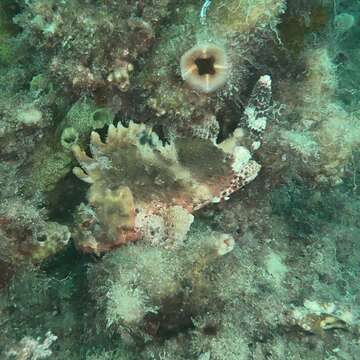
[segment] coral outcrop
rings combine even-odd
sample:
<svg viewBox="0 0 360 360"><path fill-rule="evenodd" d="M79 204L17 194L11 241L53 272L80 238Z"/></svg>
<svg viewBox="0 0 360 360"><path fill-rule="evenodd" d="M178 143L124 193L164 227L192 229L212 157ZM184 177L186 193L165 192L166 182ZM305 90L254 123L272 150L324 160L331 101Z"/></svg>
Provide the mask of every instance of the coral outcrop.
<svg viewBox="0 0 360 360"><path fill-rule="evenodd" d="M229 32L236 33L248 33L257 29L264 28L268 26L274 30L279 21L279 16L286 10L286 3L282 0L256 0L252 2L249 2L245 0L231 0L223 4L215 2L209 7L208 16L208 20L216 29L216 30L228 35Z"/></svg>
<svg viewBox="0 0 360 360"><path fill-rule="evenodd" d="M303 81L299 95L288 104L299 116L299 123L290 131L285 129L280 132L283 142L299 155L304 162L301 167L303 173L314 178L320 183L329 182L335 184L340 183L344 175L345 167L351 160L353 152L359 145L360 131L359 119L357 113L349 113L344 106L336 97L337 78L334 64L331 59L328 49L324 48L310 51L306 53L306 59L309 69L305 80Z"/></svg>
<svg viewBox="0 0 360 360"><path fill-rule="evenodd" d="M250 3L246 1L227 1L225 5L215 1L209 5L206 17L206 22L202 24L199 18L199 7L194 4L185 4L177 12L172 22L160 36L159 40L150 51L147 66L140 69L139 73L134 76L141 89L147 94L146 103L152 111L166 127L175 116L178 121L183 121L188 124L195 120L201 123L206 123L206 116L210 114L218 119L223 116L222 111L240 96L248 96L256 80L267 71L252 69L251 63L262 62L265 41L261 39L273 36L276 25L285 9L285 1L265 1L261 0ZM194 76L198 70L198 65L190 66L192 57L196 60L196 49L204 52L207 47L211 50L215 62L224 63L222 69L213 74ZM249 33L256 32L258 36L256 41ZM206 78L214 83L206 85ZM205 68L201 71L211 71L211 65L209 69ZM206 65L203 60L198 59L202 65ZM212 61L212 56L206 58ZM263 11L258 9L267 9Z"/></svg>
<svg viewBox="0 0 360 360"><path fill-rule="evenodd" d="M203 0L198 2L167 0L0 0L0 359L109 360L309 360L357 359L360 352L359 260L360 172L359 66L360 2L348 0Z"/></svg>
<svg viewBox="0 0 360 360"><path fill-rule="evenodd" d="M15 265L30 261L36 263L38 263L50 256L55 254L66 246L70 238L70 232L67 226L51 221L47 221L44 213L38 210L28 202L11 200L3 202L0 207L0 220L1 228L0 233L1 245L1 252L0 259L8 263Z"/></svg>
<svg viewBox="0 0 360 360"><path fill-rule="evenodd" d="M167 331L175 331L171 328L191 327L190 317L203 310L208 304L209 299L204 301L200 300L212 285L208 281L211 271L221 259L234 249L234 240L231 235L212 231L199 223L189 234L186 245L179 246L176 250L150 246L145 243L127 246L106 255L103 263L95 266L89 271L89 277L93 282L93 291L96 298L99 314L105 314L106 325L125 338L129 337L129 342L138 341L142 342L152 338L157 338ZM176 308L183 305L183 313L178 313ZM104 283L103 287L98 287L98 283ZM99 322L104 320L99 316Z"/></svg>

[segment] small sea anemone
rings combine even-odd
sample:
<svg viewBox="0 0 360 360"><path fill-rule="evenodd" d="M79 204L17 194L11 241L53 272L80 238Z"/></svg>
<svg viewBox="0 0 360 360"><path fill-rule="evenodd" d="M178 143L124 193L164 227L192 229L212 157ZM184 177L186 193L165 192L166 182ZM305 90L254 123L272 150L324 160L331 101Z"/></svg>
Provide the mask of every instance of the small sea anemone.
<svg viewBox="0 0 360 360"><path fill-rule="evenodd" d="M201 45L197 45L192 48L183 54L180 61L181 75L184 81L185 81L193 88L205 93L209 93L214 91L224 85L228 77L230 67L228 62L228 58L224 48L213 44L203 44Z"/></svg>

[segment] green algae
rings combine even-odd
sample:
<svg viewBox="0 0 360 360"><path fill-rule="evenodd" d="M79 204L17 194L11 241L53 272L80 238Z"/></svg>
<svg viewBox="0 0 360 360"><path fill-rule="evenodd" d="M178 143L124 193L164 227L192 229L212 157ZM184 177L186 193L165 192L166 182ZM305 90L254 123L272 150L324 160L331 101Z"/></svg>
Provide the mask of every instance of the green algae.
<svg viewBox="0 0 360 360"><path fill-rule="evenodd" d="M5 65L9 65L13 64L16 60L16 51L14 47L14 37L19 31L18 27L12 23L12 18L17 10L16 6L13 1L8 1L6 0L1 2L0 7L0 64Z"/></svg>

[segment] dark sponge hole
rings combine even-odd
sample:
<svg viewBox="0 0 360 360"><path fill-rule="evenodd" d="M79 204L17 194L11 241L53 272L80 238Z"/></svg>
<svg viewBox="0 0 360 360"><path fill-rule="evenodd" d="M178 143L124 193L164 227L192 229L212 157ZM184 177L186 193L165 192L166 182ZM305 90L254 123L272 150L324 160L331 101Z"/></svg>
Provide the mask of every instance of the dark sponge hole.
<svg viewBox="0 0 360 360"><path fill-rule="evenodd" d="M195 61L195 63L198 69L198 72L200 76L208 74L213 75L215 74L215 70L214 65L215 61L214 57L211 57L207 58L197 58Z"/></svg>

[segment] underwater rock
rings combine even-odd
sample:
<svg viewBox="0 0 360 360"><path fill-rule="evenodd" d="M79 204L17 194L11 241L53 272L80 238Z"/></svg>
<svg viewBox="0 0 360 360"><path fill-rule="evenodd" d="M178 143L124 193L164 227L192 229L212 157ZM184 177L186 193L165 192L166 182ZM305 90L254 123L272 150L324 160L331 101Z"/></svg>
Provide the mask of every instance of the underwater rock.
<svg viewBox="0 0 360 360"><path fill-rule="evenodd" d="M46 69L57 84L68 86L78 93L87 93L99 90L112 92L114 82L122 92L128 88L128 72L134 61L143 54L147 52L155 40L155 34L161 22L169 13L168 5L170 0L139 2L125 2L121 0L115 0L102 3L96 3L76 1L67 3L40 0L33 2L26 2L21 13L17 14L14 20L18 26L22 28L34 46L41 49L46 49L48 60Z"/></svg>
<svg viewBox="0 0 360 360"><path fill-rule="evenodd" d="M130 86L130 74L134 69L133 65L127 61L117 60L113 70L111 72L107 77L107 81L116 85L120 91L124 92L128 91L128 90Z"/></svg>
<svg viewBox="0 0 360 360"><path fill-rule="evenodd" d="M229 0L224 4L214 2L209 8L207 21L221 34L238 33L247 33L265 28L266 27L275 28L279 21L280 14L283 14L286 8L286 1L282 0L256 0L249 2L245 0Z"/></svg>
<svg viewBox="0 0 360 360"><path fill-rule="evenodd" d="M163 124L164 128L170 126L181 121L190 126L195 122L204 123L209 114L219 121L225 111L235 102L247 99L253 85L260 76L268 72L266 68L251 66L257 63L263 63L265 57L274 55L266 52L271 50L265 47L270 38L276 41L276 25L285 9L285 1L262 1L228 1L224 4L217 2L202 2L205 8L208 4L205 21L199 17L199 6L195 4L185 4L177 10L172 22L158 37L146 60L146 66L142 66L134 75L134 81L146 97L146 105L155 116L150 121ZM214 66L220 66L216 72Z"/></svg>
<svg viewBox="0 0 360 360"><path fill-rule="evenodd" d="M234 240L231 235L212 231L202 225L196 224L195 228L188 234L187 243L179 246L176 250L150 246L143 242L118 249L105 255L103 262L96 264L89 269L88 276L92 284L92 294L97 303L99 319L104 315L106 326L125 337L129 335L140 341L161 336L167 331L184 326L191 326L190 316L201 309L203 305L200 300L203 291L212 285L207 278L211 270L212 265L222 261L234 248ZM177 311L179 306L184 307L182 312ZM98 287L98 283L104 283L103 287ZM191 291L185 290L191 286Z"/></svg>
<svg viewBox="0 0 360 360"><path fill-rule="evenodd" d="M0 65L5 66L9 66L15 62L18 54L17 53L14 40L11 36L14 36L18 30L11 20L14 13L14 8L16 8L12 1L5 0L0 3Z"/></svg>
<svg viewBox="0 0 360 360"><path fill-rule="evenodd" d="M310 0L209 0L195 1L145 0L0 0L0 228L0 358L36 357L39 346L50 359L97 360L175 360L324 359L357 359L359 352L359 184L359 51L358 47L360 3L356 1ZM43 340L48 330L59 338L49 353ZM84 183L70 173L78 159L79 166L73 171Z"/></svg>
<svg viewBox="0 0 360 360"><path fill-rule="evenodd" d="M344 176L346 167L352 157L353 152L360 144L360 125L358 113L349 113L342 102L338 101L336 94L338 81L334 64L326 47L306 52L306 58L308 71L303 82L296 91L297 95L288 103L289 108L299 116L299 120L291 131L287 130L281 130L281 140L283 148L287 146L297 154L297 158L303 162L297 166L303 174L314 178L316 182L321 183L340 184Z"/></svg>
<svg viewBox="0 0 360 360"><path fill-rule="evenodd" d="M305 300L303 307L296 307L291 313L293 323L299 326L304 330L311 333L324 336L326 331L338 329L348 330L353 325L354 317L350 309L347 308L341 304L327 303L320 303L316 301Z"/></svg>
<svg viewBox="0 0 360 360"><path fill-rule="evenodd" d="M41 343L40 338L34 338L27 336L21 339L18 344L17 344L5 353L5 359L10 360L10 359L21 360L30 360L43 359L50 358L53 353L50 348L55 341L59 338L50 331L46 333L45 338Z"/></svg>
<svg viewBox="0 0 360 360"><path fill-rule="evenodd" d="M51 221L47 221L43 213L34 207L27 201L16 200L3 202L0 207L0 235L1 257L6 261L17 266L22 262L30 261L34 263L38 263L57 253L65 247L70 239L70 232L67 226Z"/></svg>
<svg viewBox="0 0 360 360"><path fill-rule="evenodd" d="M345 13L341 13L337 15L336 14L334 21L334 25L336 30L339 34L344 33L348 31L354 26L356 22L355 17L351 14Z"/></svg>

